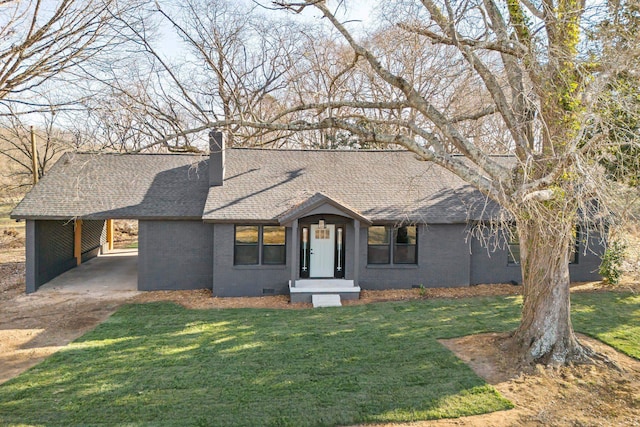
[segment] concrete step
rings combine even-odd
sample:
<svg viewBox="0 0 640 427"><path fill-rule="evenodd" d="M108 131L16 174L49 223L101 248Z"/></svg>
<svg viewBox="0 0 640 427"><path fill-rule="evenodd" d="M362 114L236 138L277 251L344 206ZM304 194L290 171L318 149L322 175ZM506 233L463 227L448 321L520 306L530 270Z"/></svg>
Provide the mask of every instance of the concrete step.
<svg viewBox="0 0 640 427"><path fill-rule="evenodd" d="M354 280L334 279L305 279L301 280L296 280L294 287L289 281L290 299L292 303L304 302L308 303L312 302L312 295L337 295L342 299L358 299L361 291L360 286L354 286Z"/></svg>
<svg viewBox="0 0 640 427"><path fill-rule="evenodd" d="M336 294L313 294L312 297L313 308L324 307L332 307L341 306L341 300L340 295Z"/></svg>
<svg viewBox="0 0 640 427"><path fill-rule="evenodd" d="M295 281L294 286L295 288L304 289L315 289L328 288L335 289L342 288L346 289L354 287L354 281L345 279L299 279Z"/></svg>

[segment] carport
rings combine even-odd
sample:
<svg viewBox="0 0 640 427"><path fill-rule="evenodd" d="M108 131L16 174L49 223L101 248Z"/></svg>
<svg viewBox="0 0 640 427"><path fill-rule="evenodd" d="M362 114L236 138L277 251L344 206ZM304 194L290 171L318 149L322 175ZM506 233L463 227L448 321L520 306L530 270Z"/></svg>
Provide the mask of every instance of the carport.
<svg viewBox="0 0 640 427"><path fill-rule="evenodd" d="M138 253L137 249L116 249L92 259L59 275L40 287L39 291L48 291L78 293L88 293L137 292L138 273L137 269Z"/></svg>
<svg viewBox="0 0 640 427"><path fill-rule="evenodd" d="M84 220L75 218L71 220L49 219L34 220L26 219L26 293L35 292L38 288L66 271L80 266L99 255L108 253L114 249L113 245L114 225L111 219L102 220L98 219Z"/></svg>
<svg viewBox="0 0 640 427"><path fill-rule="evenodd" d="M199 155L140 154L136 155L73 153L66 153L32 189L11 213L12 218L26 221L26 293L33 293L46 284L46 289L65 288L85 289L108 286L118 289L178 289L211 287L211 267L201 268L194 279L188 275L194 270L191 260L197 256L210 262L212 239L202 221L202 213L208 190L208 160ZM138 220L139 228L139 249L124 252L113 250L113 220ZM195 229L189 233L189 225Z"/></svg>

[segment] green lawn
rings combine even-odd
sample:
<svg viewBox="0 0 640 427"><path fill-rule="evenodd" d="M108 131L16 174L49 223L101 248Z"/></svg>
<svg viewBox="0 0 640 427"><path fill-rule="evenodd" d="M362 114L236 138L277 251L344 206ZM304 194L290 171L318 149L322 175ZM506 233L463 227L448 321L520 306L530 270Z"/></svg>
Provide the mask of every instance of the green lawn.
<svg viewBox="0 0 640 427"><path fill-rule="evenodd" d="M125 246L125 249L137 249L138 247L138 241L135 241L130 243Z"/></svg>
<svg viewBox="0 0 640 427"><path fill-rule="evenodd" d="M512 406L435 339L513 329L517 324L521 300L515 296L454 300L427 300L312 310L259 310L255 309L189 310L167 303L125 306L99 327L23 375L0 386L0 424L75 425L115 424L164 426L212 425L282 426L343 425L376 421L406 421L468 415L506 409ZM640 358L640 296L611 293L574 296L575 327Z"/></svg>
<svg viewBox="0 0 640 427"><path fill-rule="evenodd" d="M599 340L636 359L640 359L640 295L633 295L626 293L608 293L592 293L572 295L573 306L572 319L576 330Z"/></svg>

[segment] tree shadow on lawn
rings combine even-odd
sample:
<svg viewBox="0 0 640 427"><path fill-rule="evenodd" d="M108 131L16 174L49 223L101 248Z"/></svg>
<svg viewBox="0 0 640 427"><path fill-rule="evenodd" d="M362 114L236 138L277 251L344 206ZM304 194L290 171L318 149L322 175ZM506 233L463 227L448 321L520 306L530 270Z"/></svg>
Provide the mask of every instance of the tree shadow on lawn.
<svg viewBox="0 0 640 427"><path fill-rule="evenodd" d="M407 421L472 415L510 408L511 404L436 340L481 332L512 329L517 325L520 304L516 298L477 298L455 301L439 300L377 304L321 310L188 310L172 303L157 303L125 306L104 323L43 363L0 387L0 420L6 423L80 424L119 423L167 425L334 425L378 421Z"/></svg>

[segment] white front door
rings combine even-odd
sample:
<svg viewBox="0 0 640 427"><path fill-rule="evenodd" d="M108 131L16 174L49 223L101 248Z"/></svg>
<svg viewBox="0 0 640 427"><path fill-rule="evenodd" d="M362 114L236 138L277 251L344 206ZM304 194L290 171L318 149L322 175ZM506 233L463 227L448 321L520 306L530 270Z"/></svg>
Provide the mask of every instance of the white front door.
<svg viewBox="0 0 640 427"><path fill-rule="evenodd" d="M310 266L309 277L313 277L317 278L324 277L334 277L335 249L335 225L331 224L326 224L324 228L320 228L316 223L310 226Z"/></svg>

